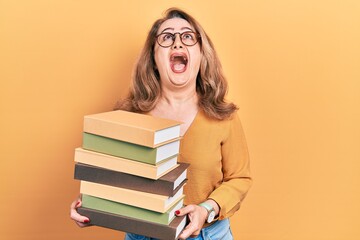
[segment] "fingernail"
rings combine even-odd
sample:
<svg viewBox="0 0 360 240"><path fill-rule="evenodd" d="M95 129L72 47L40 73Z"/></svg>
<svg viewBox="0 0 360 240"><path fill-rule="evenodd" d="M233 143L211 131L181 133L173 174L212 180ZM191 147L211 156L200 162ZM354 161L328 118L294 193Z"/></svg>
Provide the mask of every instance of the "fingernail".
<svg viewBox="0 0 360 240"><path fill-rule="evenodd" d="M180 213L180 211L178 210L174 212L176 213L174 214L179 215Z"/></svg>
<svg viewBox="0 0 360 240"><path fill-rule="evenodd" d="M80 201L77 202L75 207L78 207L80 203Z"/></svg>
<svg viewBox="0 0 360 240"><path fill-rule="evenodd" d="M89 219L85 219L84 222L85 223L89 223L91 221Z"/></svg>

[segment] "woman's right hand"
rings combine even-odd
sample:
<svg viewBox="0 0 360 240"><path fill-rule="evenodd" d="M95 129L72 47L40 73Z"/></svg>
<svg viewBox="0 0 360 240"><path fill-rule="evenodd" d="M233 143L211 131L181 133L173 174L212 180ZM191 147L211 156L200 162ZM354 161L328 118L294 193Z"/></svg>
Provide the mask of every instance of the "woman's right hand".
<svg viewBox="0 0 360 240"><path fill-rule="evenodd" d="M80 227L86 227L90 225L90 219L86 217L81 215L77 212L77 208L81 206L82 202L81 201L80 195L78 198L71 203L70 210L70 215L71 219L75 221L76 224Z"/></svg>

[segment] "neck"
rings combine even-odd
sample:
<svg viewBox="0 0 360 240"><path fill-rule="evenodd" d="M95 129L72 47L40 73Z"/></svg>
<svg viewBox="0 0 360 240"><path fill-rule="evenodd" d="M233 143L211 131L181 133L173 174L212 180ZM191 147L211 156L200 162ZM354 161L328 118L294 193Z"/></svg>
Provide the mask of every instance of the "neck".
<svg viewBox="0 0 360 240"><path fill-rule="evenodd" d="M184 90L178 91L171 91L163 90L161 97L159 101L151 112L151 115L166 118L176 120L182 123L180 129L181 136L183 136L187 130L194 119L198 111L198 97L195 88L186 91Z"/></svg>
<svg viewBox="0 0 360 240"><path fill-rule="evenodd" d="M196 105L197 106L198 101L198 97L195 89L188 89L190 90L180 91L170 91L164 90L162 91L162 95L160 101L164 104L168 105L168 107L175 108L177 109L182 106Z"/></svg>

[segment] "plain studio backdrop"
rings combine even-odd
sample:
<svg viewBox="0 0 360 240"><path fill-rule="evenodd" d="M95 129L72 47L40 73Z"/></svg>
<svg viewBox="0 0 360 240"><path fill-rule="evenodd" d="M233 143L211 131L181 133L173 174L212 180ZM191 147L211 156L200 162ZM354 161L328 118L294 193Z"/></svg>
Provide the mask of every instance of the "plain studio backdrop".
<svg viewBox="0 0 360 240"><path fill-rule="evenodd" d="M0 142L0 183L1 187L0 208L0 238L8 240L123 239L123 233L97 227L80 229L69 218L69 206L79 192L79 182L73 179L74 163L74 149L81 145L83 115L112 110L117 100L126 95L133 67L151 25L168 7L177 6L189 12L201 23L215 44L230 86L228 98L238 104L249 146L254 184L241 208L231 219L235 240L357 240L360 236L360 126L360 0L328 1L320 0L226 1L173 1L167 0L139 1L31 0L0 0Z"/></svg>

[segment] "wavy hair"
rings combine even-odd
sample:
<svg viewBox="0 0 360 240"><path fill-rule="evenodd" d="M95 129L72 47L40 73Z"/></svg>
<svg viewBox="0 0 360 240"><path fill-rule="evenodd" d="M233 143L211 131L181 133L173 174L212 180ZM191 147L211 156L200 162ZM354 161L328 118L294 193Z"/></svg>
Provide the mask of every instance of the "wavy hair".
<svg viewBox="0 0 360 240"><path fill-rule="evenodd" d="M156 43L156 36L159 28L164 21L174 18L180 18L186 20L195 30L201 36L199 42L202 55L199 72L196 81L196 89L199 99L198 104L199 108L203 110L208 117L215 119L221 120L229 118L233 112L237 110L237 106L233 103L229 103L225 101L225 96L227 92L228 88L227 82L223 74L221 65L212 42L200 24L191 16L182 10L175 8L170 8L165 12L164 17L155 21L149 32L144 46L135 66L129 93L127 97L118 103L117 108L129 111L145 113L150 111L155 107L161 96L161 90L160 77L156 67L154 56L154 47Z"/></svg>

